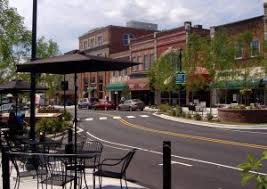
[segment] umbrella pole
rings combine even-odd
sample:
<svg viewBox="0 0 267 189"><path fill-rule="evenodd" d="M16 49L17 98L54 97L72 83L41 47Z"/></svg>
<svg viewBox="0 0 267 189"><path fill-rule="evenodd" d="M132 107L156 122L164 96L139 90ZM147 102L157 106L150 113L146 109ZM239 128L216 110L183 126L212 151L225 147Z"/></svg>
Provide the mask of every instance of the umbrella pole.
<svg viewBox="0 0 267 189"><path fill-rule="evenodd" d="M34 140L35 140L35 102L36 84L36 73L31 72L31 92L30 96L31 100L30 121L30 138ZM32 26L32 46L31 59L34 60L36 59L37 39L37 0L33 0L33 7Z"/></svg>
<svg viewBox="0 0 267 189"><path fill-rule="evenodd" d="M16 100L15 98L16 102L16 107L15 111L17 112L15 112L17 117L18 107L18 93L14 94L17 96L15 96Z"/></svg>
<svg viewBox="0 0 267 189"><path fill-rule="evenodd" d="M74 118L75 134L75 145L74 149L75 149L74 151L76 155L77 153L77 73L75 73L74 76L74 83L75 89L74 104L75 108L74 113ZM74 185L74 189L78 188L77 187L77 171L75 168L75 174ZM75 163L76 165L76 161L77 161L75 157Z"/></svg>

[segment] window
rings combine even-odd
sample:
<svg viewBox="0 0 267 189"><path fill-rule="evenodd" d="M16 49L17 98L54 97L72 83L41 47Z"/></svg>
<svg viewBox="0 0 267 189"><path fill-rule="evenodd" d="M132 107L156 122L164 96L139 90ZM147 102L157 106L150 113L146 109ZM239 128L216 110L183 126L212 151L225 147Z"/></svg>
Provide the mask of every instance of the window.
<svg viewBox="0 0 267 189"><path fill-rule="evenodd" d="M137 66L138 68L136 69L140 71L144 69L143 68L142 60L141 56L138 56L137 58L137 62L140 63L142 63Z"/></svg>
<svg viewBox="0 0 267 189"><path fill-rule="evenodd" d="M260 45L259 41L257 38L255 41L254 39L251 43L251 57L255 57L255 56L259 55Z"/></svg>
<svg viewBox="0 0 267 189"><path fill-rule="evenodd" d="M94 47L94 38L91 38L90 41L90 46L91 48Z"/></svg>
<svg viewBox="0 0 267 189"><path fill-rule="evenodd" d="M132 68L132 72L136 72L138 68L138 64L137 66L133 66ZM132 60L133 62L137 62L137 58L135 57L133 57Z"/></svg>
<svg viewBox="0 0 267 189"><path fill-rule="evenodd" d="M134 35L130 33L126 34L124 34L123 37L123 44L124 46L128 46L130 42L130 40L134 38Z"/></svg>
<svg viewBox="0 0 267 189"><path fill-rule="evenodd" d="M103 44L103 36L98 36L97 38L98 46L104 45Z"/></svg>
<svg viewBox="0 0 267 189"><path fill-rule="evenodd" d="M150 54L150 60L149 58L150 66L151 67L155 60L154 59L154 54Z"/></svg>
<svg viewBox="0 0 267 189"><path fill-rule="evenodd" d="M241 59L243 56L243 47L242 43L237 43L235 46L235 58L237 59Z"/></svg>
<svg viewBox="0 0 267 189"><path fill-rule="evenodd" d="M103 76L98 76L98 81L99 83L103 83Z"/></svg>
<svg viewBox="0 0 267 189"><path fill-rule="evenodd" d="M87 47L87 40L85 40L84 43L84 49L88 48Z"/></svg>
<svg viewBox="0 0 267 189"><path fill-rule="evenodd" d="M150 64L149 59L150 58L149 55L144 55L144 70L148 70L150 68Z"/></svg>

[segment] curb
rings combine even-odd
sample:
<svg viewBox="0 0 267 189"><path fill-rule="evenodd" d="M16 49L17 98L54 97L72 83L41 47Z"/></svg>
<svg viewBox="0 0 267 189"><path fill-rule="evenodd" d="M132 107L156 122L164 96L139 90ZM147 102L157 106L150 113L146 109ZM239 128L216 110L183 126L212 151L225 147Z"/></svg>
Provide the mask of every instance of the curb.
<svg viewBox="0 0 267 189"><path fill-rule="evenodd" d="M174 117L163 114L161 114L153 113L153 115L161 118L164 119L181 123L185 123L199 126L215 128L230 129L247 130L267 130L267 124L257 125L236 125L230 124L212 123L204 121L200 121L190 120L187 119Z"/></svg>

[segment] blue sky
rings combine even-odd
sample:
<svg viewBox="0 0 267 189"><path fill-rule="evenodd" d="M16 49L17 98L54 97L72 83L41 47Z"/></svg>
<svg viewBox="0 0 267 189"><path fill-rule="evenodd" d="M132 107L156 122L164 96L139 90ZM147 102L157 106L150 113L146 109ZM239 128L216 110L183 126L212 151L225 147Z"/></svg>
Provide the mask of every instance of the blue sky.
<svg viewBox="0 0 267 189"><path fill-rule="evenodd" d="M110 25L120 25L124 26L127 21L131 20L135 20L151 22L158 24L160 29L168 29L180 26L186 21L192 21L193 25L200 24L208 28L215 25L219 25L256 16L263 15L263 6L264 0L163 0L77 0L38 0L38 36L44 36L48 39L53 39L58 43L62 52L78 48L78 37L89 30L96 27ZM25 19L25 25L31 30L32 8L32 0L9 0L12 7L16 7L18 11Z"/></svg>

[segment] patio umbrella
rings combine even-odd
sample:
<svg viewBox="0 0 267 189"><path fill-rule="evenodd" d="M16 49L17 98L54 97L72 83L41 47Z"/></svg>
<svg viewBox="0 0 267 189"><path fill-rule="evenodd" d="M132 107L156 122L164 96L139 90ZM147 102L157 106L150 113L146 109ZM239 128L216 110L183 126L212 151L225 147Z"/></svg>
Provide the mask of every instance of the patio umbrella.
<svg viewBox="0 0 267 189"><path fill-rule="evenodd" d="M65 74L74 74L75 96L75 103L74 120L75 140L74 145L75 143L75 151L76 153L77 139L77 88L76 84L77 80L77 73L89 72L108 71L118 71L140 64L135 62L115 60L113 59L96 56L88 55L78 50L74 50L63 55L43 59L39 59L23 64L17 64L17 72L43 73L60 74L64 75ZM34 129L34 125L31 125L31 129ZM30 115L35 117L34 113ZM30 111L33 112L35 111Z"/></svg>
<svg viewBox="0 0 267 189"><path fill-rule="evenodd" d="M14 80L10 81L0 84L0 88L1 100L2 103L2 94L5 94L10 93L15 95L16 101L16 115L17 113L18 97L18 93L29 92L31 91L31 85L28 81L20 80ZM47 90L47 88L42 86L36 86L36 90L41 92Z"/></svg>

